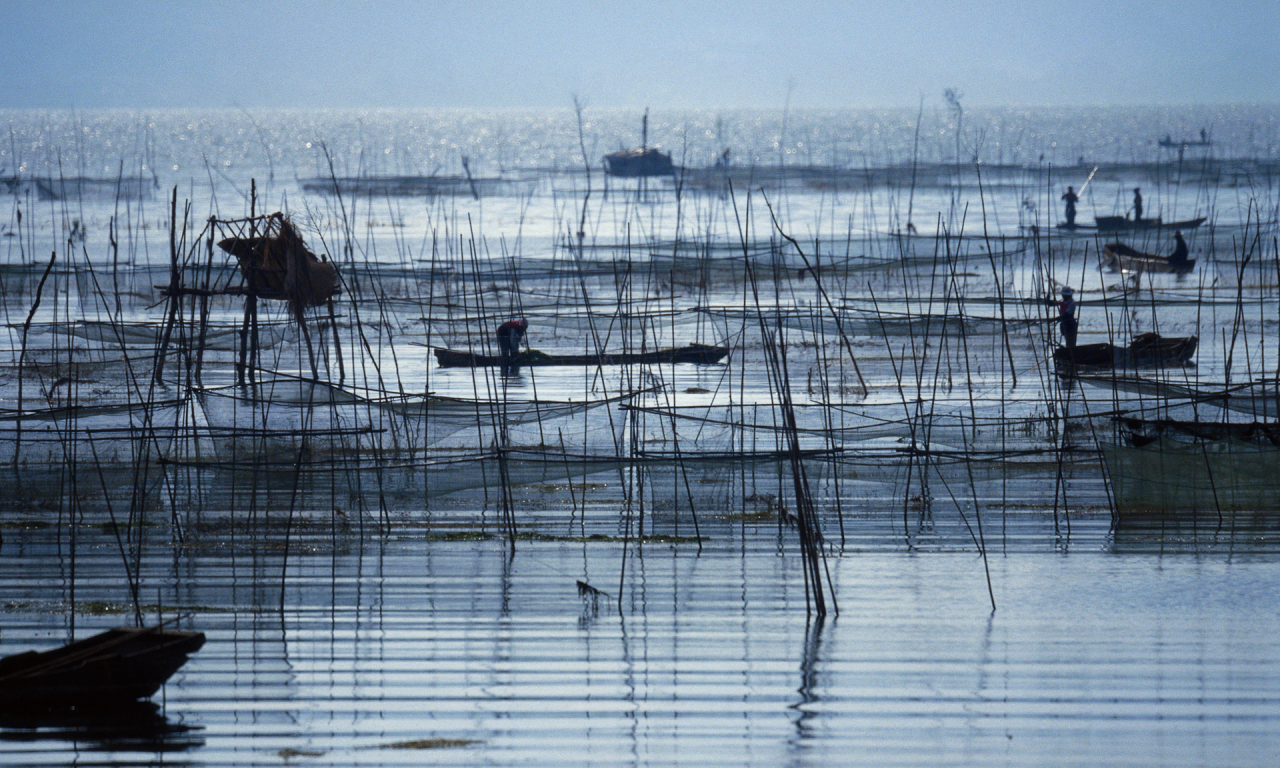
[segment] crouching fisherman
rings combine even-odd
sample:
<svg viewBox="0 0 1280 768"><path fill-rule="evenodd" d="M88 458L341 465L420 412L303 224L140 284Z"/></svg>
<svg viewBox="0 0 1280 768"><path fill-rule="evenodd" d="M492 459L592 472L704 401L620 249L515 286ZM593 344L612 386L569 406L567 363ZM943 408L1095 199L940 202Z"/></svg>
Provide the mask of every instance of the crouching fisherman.
<svg viewBox="0 0 1280 768"><path fill-rule="evenodd" d="M526 318L521 317L512 319L498 326L496 336L503 373L514 372L518 369L519 361L519 345L527 330L529 324Z"/></svg>

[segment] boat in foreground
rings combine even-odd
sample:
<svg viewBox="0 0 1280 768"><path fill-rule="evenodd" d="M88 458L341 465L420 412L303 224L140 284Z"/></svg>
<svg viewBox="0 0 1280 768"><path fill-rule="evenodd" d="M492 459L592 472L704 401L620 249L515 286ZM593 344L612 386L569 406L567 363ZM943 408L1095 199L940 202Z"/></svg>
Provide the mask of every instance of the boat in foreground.
<svg viewBox="0 0 1280 768"><path fill-rule="evenodd" d="M1148 368L1180 367L1189 364L1198 344L1198 337L1172 337L1166 338L1154 333L1145 333L1135 337L1128 347L1120 347L1107 343L1078 345L1074 348L1060 347L1054 351L1054 360L1059 372L1071 373L1079 369Z"/></svg>
<svg viewBox="0 0 1280 768"><path fill-rule="evenodd" d="M729 348L700 344L693 344L688 346L633 353L610 353L571 355L553 355L534 350L519 353L512 361L497 355L478 354L469 351L440 348L433 348L439 367L487 367L508 365L516 367L535 366L581 366L676 363L715 364L729 355Z"/></svg>
<svg viewBox="0 0 1280 768"><path fill-rule="evenodd" d="M45 652L28 651L0 658L0 709L43 707L93 707L133 701L153 695L205 642L204 633L164 629L158 626L143 628L119 627Z"/></svg>

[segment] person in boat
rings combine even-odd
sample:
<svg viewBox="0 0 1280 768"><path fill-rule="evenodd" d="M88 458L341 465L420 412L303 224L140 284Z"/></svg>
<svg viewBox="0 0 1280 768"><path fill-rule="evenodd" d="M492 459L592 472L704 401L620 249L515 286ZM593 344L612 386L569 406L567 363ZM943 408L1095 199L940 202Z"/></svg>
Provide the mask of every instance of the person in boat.
<svg viewBox="0 0 1280 768"><path fill-rule="evenodd" d="M1133 208L1134 212L1134 221L1137 222L1142 220L1143 214L1143 199L1139 188L1134 188Z"/></svg>
<svg viewBox="0 0 1280 768"><path fill-rule="evenodd" d="M1078 327L1078 322L1075 316L1076 306L1073 295L1073 289L1069 286L1064 286L1061 291L1062 298L1059 304L1059 321L1065 345L1068 349L1075 349Z"/></svg>
<svg viewBox="0 0 1280 768"><path fill-rule="evenodd" d="M1181 231L1177 230L1174 234L1175 240L1175 252L1168 257L1168 262L1170 266L1176 269L1186 267L1189 261L1188 257L1189 253L1188 247Z"/></svg>
<svg viewBox="0 0 1280 768"><path fill-rule="evenodd" d="M1067 192L1060 198L1066 202L1066 207L1065 211L1066 217L1066 223L1069 228L1075 226L1076 208L1076 204L1079 200L1078 196L1074 193L1073 187L1068 186Z"/></svg>
<svg viewBox="0 0 1280 768"><path fill-rule="evenodd" d="M512 319L500 325L497 330L497 342L500 356L504 365L516 365L519 351L519 345L527 330L529 324L527 318L521 317Z"/></svg>

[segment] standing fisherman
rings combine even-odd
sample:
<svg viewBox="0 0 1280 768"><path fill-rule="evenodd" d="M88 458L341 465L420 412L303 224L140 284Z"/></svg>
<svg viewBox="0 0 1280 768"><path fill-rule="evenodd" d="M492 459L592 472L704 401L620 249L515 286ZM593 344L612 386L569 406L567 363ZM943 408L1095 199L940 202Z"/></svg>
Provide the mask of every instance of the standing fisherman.
<svg viewBox="0 0 1280 768"><path fill-rule="evenodd" d="M1168 257L1168 264L1177 271L1185 270L1190 271L1187 267L1189 263L1188 257L1189 253L1189 249L1181 231L1175 231L1175 250L1173 254Z"/></svg>
<svg viewBox="0 0 1280 768"><path fill-rule="evenodd" d="M1067 192L1060 198L1066 202L1066 226L1070 228L1075 226L1076 209L1076 204L1079 200L1072 187L1068 186Z"/></svg>
<svg viewBox="0 0 1280 768"><path fill-rule="evenodd" d="M1073 297L1073 289L1069 286L1064 286L1061 291L1062 299L1059 305L1059 320L1066 347L1070 349L1075 349L1078 327L1078 323L1075 316L1076 304Z"/></svg>
<svg viewBox="0 0 1280 768"><path fill-rule="evenodd" d="M1138 222L1142 220L1144 208L1143 207L1143 199L1139 188L1134 188L1133 208L1134 210L1134 221Z"/></svg>

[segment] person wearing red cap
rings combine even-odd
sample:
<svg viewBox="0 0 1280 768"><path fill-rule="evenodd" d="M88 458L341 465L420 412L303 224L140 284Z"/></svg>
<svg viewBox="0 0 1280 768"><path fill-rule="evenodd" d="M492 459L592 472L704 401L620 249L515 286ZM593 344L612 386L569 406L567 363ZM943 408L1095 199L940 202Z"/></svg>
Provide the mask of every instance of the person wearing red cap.
<svg viewBox="0 0 1280 768"><path fill-rule="evenodd" d="M497 342L503 366L518 364L519 344L527 330L529 324L527 318L521 317L512 319L500 325L497 330Z"/></svg>

